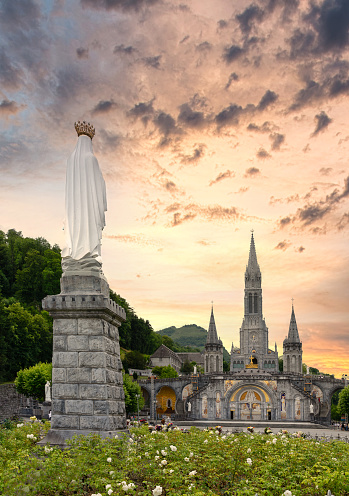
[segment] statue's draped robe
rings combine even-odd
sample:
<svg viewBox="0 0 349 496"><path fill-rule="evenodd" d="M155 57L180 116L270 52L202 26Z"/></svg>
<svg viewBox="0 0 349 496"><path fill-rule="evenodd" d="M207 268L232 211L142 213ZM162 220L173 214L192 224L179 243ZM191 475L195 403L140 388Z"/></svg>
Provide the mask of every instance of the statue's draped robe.
<svg viewBox="0 0 349 496"><path fill-rule="evenodd" d="M80 135L76 147L69 159L67 164L65 210L65 230L66 246L62 252L62 257L77 260L93 258L100 263L102 231L105 225L105 211L107 210L106 191L105 183L97 160L93 153L92 146L92 141L87 135Z"/></svg>

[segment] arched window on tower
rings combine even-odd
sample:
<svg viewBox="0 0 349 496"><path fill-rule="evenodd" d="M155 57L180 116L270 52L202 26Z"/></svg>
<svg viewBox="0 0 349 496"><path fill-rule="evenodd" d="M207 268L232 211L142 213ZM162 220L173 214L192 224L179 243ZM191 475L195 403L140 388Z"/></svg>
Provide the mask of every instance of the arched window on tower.
<svg viewBox="0 0 349 496"><path fill-rule="evenodd" d="M252 297L252 293L249 293L249 313L253 313L253 309L252 305L253 305Z"/></svg>
<svg viewBox="0 0 349 496"><path fill-rule="evenodd" d="M254 313L258 313L258 297L256 292L254 295Z"/></svg>

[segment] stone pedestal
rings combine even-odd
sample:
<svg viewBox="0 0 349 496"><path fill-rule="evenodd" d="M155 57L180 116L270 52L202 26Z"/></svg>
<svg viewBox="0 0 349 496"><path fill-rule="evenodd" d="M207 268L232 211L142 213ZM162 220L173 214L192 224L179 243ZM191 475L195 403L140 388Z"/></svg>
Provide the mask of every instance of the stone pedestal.
<svg viewBox="0 0 349 496"><path fill-rule="evenodd" d="M61 295L47 296L43 301L43 308L48 311L53 318L53 359L52 382L52 410L51 429L41 444L49 443L64 446L66 441L74 435L96 433L103 437L115 436L126 428L126 420L118 328L126 318L125 310L109 298L109 286L104 276L85 273L63 275L61 282Z"/></svg>

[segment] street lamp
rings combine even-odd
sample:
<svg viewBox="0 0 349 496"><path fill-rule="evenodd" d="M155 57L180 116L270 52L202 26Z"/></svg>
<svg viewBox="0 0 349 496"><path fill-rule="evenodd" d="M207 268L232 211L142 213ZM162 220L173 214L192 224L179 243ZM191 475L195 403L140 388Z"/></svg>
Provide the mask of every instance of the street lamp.
<svg viewBox="0 0 349 496"><path fill-rule="evenodd" d="M137 402L137 417L139 423L139 396L140 396L137 392L136 396Z"/></svg>

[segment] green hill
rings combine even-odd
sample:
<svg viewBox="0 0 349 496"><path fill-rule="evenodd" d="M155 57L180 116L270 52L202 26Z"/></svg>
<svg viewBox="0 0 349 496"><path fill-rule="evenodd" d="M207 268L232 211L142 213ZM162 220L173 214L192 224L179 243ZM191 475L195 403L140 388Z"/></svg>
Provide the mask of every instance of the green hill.
<svg viewBox="0 0 349 496"><path fill-rule="evenodd" d="M199 350L203 352L207 337L207 330L195 324L189 324L178 328L171 326L156 332L162 336L166 335L170 337L174 342L182 346L186 346L195 347L201 349ZM230 356L227 350L224 347L223 354L224 360L230 363Z"/></svg>

